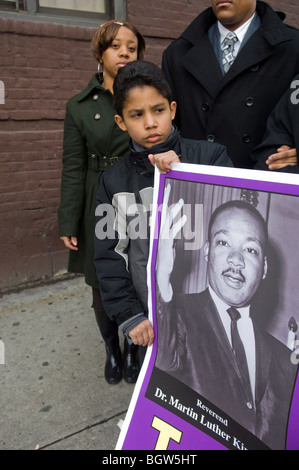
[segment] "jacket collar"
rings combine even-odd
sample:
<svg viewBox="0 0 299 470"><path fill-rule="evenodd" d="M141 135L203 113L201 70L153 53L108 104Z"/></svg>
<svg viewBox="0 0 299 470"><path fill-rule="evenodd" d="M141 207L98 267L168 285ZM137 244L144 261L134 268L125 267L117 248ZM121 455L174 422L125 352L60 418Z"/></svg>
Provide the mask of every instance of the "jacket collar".
<svg viewBox="0 0 299 470"><path fill-rule="evenodd" d="M102 85L102 78L99 73L97 73L92 76L86 88L81 91L77 96L77 100L80 101L84 100L86 98L91 94L95 92L105 92L112 93L108 90L105 90Z"/></svg>
<svg viewBox="0 0 299 470"><path fill-rule="evenodd" d="M198 15L182 34L181 37L189 42L194 45L196 45L208 31L211 26L217 21L217 19L213 12L211 7L203 11L199 16Z"/></svg>
<svg viewBox="0 0 299 470"><path fill-rule="evenodd" d="M166 141L160 144L155 145L149 149L145 149L132 141L130 141L131 148L130 159L133 168L132 179L137 210L143 209L141 193L140 192L140 176L144 176L151 179L151 185L154 185L154 167L148 159L148 155L162 153L173 149L179 156L180 152L180 137L177 128L173 126L172 132Z"/></svg>
<svg viewBox="0 0 299 470"><path fill-rule="evenodd" d="M154 146L149 149L145 149L140 146L137 146L131 139L130 144L131 149L130 158L131 162L134 166L138 174L154 173L154 168L148 158L148 154L157 154L173 150L179 155L180 153L180 138L179 133L176 127L173 127L173 130L169 137L164 143L158 144Z"/></svg>

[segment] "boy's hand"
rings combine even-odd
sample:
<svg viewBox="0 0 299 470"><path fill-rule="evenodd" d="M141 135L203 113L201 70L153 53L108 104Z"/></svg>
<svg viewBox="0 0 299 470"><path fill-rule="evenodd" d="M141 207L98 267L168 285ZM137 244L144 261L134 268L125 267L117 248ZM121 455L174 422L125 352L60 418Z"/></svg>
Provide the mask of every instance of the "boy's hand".
<svg viewBox="0 0 299 470"><path fill-rule="evenodd" d="M148 320L144 320L129 332L129 335L135 345L146 346L150 346L153 344L154 338L154 331L151 322Z"/></svg>
<svg viewBox="0 0 299 470"><path fill-rule="evenodd" d="M60 238L64 243L67 248L71 250L78 251L77 242L77 238L75 237L60 237Z"/></svg>
<svg viewBox="0 0 299 470"><path fill-rule="evenodd" d="M180 163L180 160L177 154L172 150L169 151L164 153L154 155L150 153L148 157L151 162L153 166L157 166L160 172L160 173L164 174L168 173L171 169L171 163Z"/></svg>
<svg viewBox="0 0 299 470"><path fill-rule="evenodd" d="M277 149L277 153L269 156L267 160L266 159L266 163L268 166L269 170L276 170L284 168L287 166L294 166L298 165L298 161L296 148L288 147L290 146L283 145L283 146Z"/></svg>

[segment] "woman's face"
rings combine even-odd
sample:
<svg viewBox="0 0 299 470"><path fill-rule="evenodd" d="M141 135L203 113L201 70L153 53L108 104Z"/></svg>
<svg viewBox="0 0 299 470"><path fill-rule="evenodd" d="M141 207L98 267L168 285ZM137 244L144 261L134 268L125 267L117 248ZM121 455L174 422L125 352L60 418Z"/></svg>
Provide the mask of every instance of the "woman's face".
<svg viewBox="0 0 299 470"><path fill-rule="evenodd" d="M124 66L128 63L138 59L138 40L134 33L128 28L124 26L121 26L118 31L117 34L111 44L104 52L102 56L103 69L105 81L109 79L113 81L119 69Z"/></svg>

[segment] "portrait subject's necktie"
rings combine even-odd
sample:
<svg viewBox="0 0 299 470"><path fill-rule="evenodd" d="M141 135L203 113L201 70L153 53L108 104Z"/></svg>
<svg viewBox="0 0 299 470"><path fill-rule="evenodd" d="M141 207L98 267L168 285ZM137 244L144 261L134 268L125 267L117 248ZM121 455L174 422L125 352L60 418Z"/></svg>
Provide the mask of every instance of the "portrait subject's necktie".
<svg viewBox="0 0 299 470"><path fill-rule="evenodd" d="M239 370L241 376L249 399L253 403L251 390L250 379L247 361L244 346L239 334L237 326L237 322L241 317L239 312L235 307L230 307L227 311L231 319L231 329L232 347L236 360Z"/></svg>
<svg viewBox="0 0 299 470"><path fill-rule="evenodd" d="M225 38L222 43L221 45L222 55L222 60L223 64L224 72L227 73L235 59L234 54L234 49L235 43L239 40L234 32L230 32Z"/></svg>

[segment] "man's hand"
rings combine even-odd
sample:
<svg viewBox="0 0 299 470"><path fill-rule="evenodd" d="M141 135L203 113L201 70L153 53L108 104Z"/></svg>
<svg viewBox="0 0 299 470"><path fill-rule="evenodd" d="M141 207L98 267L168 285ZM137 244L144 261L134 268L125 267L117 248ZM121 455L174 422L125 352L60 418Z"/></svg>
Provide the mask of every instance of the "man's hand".
<svg viewBox="0 0 299 470"><path fill-rule="evenodd" d="M277 153L269 156L267 160L266 159L266 163L268 166L269 170L276 170L285 168L287 166L294 166L298 165L298 160L296 148L289 147L289 146L284 145L277 149Z"/></svg>
<svg viewBox="0 0 299 470"><path fill-rule="evenodd" d="M153 344L154 338L154 331L151 322L148 320L144 320L129 332L129 336L132 340L135 345L144 346L150 346Z"/></svg>
<svg viewBox="0 0 299 470"><path fill-rule="evenodd" d="M67 248L71 250L78 251L77 242L77 238L75 237L60 237L60 238L64 243Z"/></svg>
<svg viewBox="0 0 299 470"><path fill-rule="evenodd" d="M175 238L185 224L187 219L186 215L180 216L178 220L175 219L180 212L185 202L181 199L175 204L169 207L169 200L171 188L169 184L165 189L165 193L162 207L158 253L156 264L156 277L157 283L162 299L166 302L170 302L173 295L172 287L170 281L171 274L174 266L175 256L174 242Z"/></svg>
<svg viewBox="0 0 299 470"><path fill-rule="evenodd" d="M160 172L160 173L164 174L168 173L171 169L171 163L180 163L180 160L177 154L172 150L169 151L164 153L154 155L150 153L148 157L153 166L157 166Z"/></svg>

